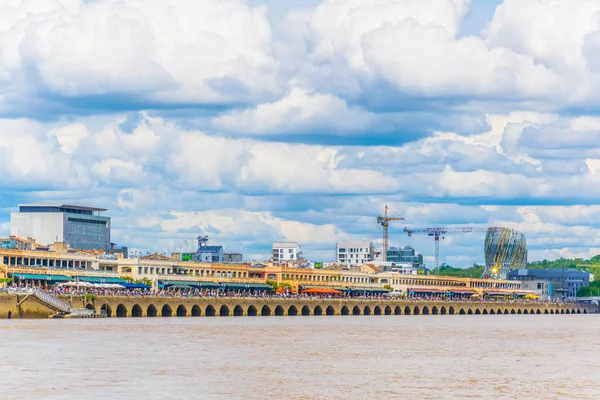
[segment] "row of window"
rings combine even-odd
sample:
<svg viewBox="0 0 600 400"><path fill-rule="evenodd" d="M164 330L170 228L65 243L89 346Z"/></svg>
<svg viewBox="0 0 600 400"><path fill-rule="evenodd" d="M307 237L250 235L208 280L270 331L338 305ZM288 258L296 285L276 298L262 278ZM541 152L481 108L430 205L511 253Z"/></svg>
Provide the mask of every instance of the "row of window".
<svg viewBox="0 0 600 400"><path fill-rule="evenodd" d="M184 270L186 271L176 270L180 272L174 272L173 268L163 267L149 267L138 267L138 275L146 274L155 275L153 274L162 275L169 275L173 274L194 276L201 277L217 277L240 278L248 278L248 272L238 271L225 271L203 270Z"/></svg>
<svg viewBox="0 0 600 400"><path fill-rule="evenodd" d="M88 267L91 268L91 262L76 260L45 259L41 259L22 257L14 257L4 256L3 261L4 265L16 267L21 266L53 267L60 268L78 268L82 267L84 268Z"/></svg>
<svg viewBox="0 0 600 400"><path fill-rule="evenodd" d="M368 252L369 249L359 248L348 248L350 249L343 248L339 248L338 252L341 253L347 253L345 252L354 253L359 253Z"/></svg>

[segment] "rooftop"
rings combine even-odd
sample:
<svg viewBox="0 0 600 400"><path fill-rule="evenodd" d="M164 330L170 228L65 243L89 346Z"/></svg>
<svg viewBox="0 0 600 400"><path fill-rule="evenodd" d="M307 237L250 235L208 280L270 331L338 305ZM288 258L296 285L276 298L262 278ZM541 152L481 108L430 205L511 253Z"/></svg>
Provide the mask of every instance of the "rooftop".
<svg viewBox="0 0 600 400"><path fill-rule="evenodd" d="M19 204L18 207L37 208L65 208L77 210L88 211L95 211L99 212L108 210L104 208L100 208L85 206L76 205L62 204L57 203L53 204L38 204L32 203L34 204Z"/></svg>

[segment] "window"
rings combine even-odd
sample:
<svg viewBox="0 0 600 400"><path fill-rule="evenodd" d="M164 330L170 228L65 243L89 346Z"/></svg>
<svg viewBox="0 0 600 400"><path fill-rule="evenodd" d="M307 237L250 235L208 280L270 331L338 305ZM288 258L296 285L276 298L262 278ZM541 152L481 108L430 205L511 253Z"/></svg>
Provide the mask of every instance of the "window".
<svg viewBox="0 0 600 400"><path fill-rule="evenodd" d="M339 251L339 253L345 253L346 251L346 249L344 248L340 248Z"/></svg>
<svg viewBox="0 0 600 400"><path fill-rule="evenodd" d="M293 249L289 249L288 251L289 253L293 253Z"/></svg>

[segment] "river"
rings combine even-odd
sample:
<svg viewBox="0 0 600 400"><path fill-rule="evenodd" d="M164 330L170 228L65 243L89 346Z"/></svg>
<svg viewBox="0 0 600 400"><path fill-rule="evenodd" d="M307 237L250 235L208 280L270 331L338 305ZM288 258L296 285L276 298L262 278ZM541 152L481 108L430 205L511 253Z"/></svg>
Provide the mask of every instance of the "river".
<svg viewBox="0 0 600 400"><path fill-rule="evenodd" d="M483 316L437 316L164 318L85 320L0 320L0 399L353 399L597 399L600 395L600 315L487 315Z"/></svg>

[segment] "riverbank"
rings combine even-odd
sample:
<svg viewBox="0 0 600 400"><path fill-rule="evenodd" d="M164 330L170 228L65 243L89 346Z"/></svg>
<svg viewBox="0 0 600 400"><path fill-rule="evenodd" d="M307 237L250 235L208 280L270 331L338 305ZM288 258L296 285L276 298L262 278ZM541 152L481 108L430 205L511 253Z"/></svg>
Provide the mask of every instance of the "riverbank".
<svg viewBox="0 0 600 400"><path fill-rule="evenodd" d="M472 301L353 299L299 298L223 297L199 298L167 297L99 296L85 302L82 296L61 296L61 300L68 301L75 308L85 308L100 313L106 313L108 317L164 317L243 316L285 316L336 315L471 315L524 314L589 314L598 312L597 305L574 303L516 302L504 301ZM2 294L0 298L0 319L11 318L47 318L55 312L39 304L31 297L18 304L16 295Z"/></svg>

